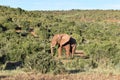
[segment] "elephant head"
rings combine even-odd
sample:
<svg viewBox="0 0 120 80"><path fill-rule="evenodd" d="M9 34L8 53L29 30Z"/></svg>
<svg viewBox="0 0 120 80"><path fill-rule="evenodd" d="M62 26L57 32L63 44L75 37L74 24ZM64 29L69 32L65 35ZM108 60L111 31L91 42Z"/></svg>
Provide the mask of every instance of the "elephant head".
<svg viewBox="0 0 120 80"><path fill-rule="evenodd" d="M53 36L51 43L51 52L53 55L53 47L55 47L57 45L61 47L70 40L70 36L66 34L57 34Z"/></svg>

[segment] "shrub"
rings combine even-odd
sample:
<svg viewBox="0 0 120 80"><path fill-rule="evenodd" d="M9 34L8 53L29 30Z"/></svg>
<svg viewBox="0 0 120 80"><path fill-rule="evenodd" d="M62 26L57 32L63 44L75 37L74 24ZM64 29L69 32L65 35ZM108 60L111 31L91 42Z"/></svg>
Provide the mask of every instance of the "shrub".
<svg viewBox="0 0 120 80"><path fill-rule="evenodd" d="M25 67L29 69L30 70L34 70L38 71L42 73L46 73L51 72L55 74L65 72L65 68L64 68L62 63L59 61L54 59L50 54L43 52L39 52L34 54L33 54L27 57L25 61Z"/></svg>
<svg viewBox="0 0 120 80"><path fill-rule="evenodd" d="M87 71L91 68L95 68L97 64L94 62L88 59L74 58L75 59L69 62L65 63L66 69L69 70L67 71L71 73L72 70L72 73L80 72Z"/></svg>

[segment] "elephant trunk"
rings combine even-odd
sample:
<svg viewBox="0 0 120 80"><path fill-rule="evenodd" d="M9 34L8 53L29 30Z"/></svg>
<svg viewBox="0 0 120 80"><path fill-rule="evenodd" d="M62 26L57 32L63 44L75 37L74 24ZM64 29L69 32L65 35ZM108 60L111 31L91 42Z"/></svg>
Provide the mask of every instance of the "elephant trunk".
<svg viewBox="0 0 120 80"><path fill-rule="evenodd" d="M54 53L53 50L53 48L55 47L51 46L51 51L52 57Z"/></svg>
<svg viewBox="0 0 120 80"><path fill-rule="evenodd" d="M52 40L51 45L51 53L53 57L54 51L53 50L57 43L56 41Z"/></svg>

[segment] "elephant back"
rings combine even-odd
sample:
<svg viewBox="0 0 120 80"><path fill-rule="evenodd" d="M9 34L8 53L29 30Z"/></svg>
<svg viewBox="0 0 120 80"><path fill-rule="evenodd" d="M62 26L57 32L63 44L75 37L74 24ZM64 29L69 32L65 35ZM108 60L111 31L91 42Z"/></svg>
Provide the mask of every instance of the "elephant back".
<svg viewBox="0 0 120 80"><path fill-rule="evenodd" d="M65 34L61 34L60 37L61 35L60 46L61 46L68 42L69 41L71 37L69 35Z"/></svg>

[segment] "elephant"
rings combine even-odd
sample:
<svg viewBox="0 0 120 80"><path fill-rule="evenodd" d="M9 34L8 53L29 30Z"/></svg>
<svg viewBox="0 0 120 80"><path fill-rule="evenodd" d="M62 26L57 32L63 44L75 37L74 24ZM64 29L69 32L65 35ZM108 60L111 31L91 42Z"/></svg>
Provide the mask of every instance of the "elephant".
<svg viewBox="0 0 120 80"><path fill-rule="evenodd" d="M67 34L57 34L55 35L54 35L51 41L51 53L53 56L54 52L53 54L53 49L57 44L58 46L58 56L61 57L62 52L62 48L64 48L66 52L66 57L68 58L71 54L73 58L73 54L74 55L76 48L76 40Z"/></svg>
<svg viewBox="0 0 120 80"><path fill-rule="evenodd" d="M33 37L38 38L38 35L37 35L32 27L28 27L25 32L23 32L21 27L17 26L16 25L15 30L17 34L22 34L20 35L26 37L28 34L29 32Z"/></svg>
<svg viewBox="0 0 120 80"><path fill-rule="evenodd" d="M28 32L30 32L32 36L35 36L33 37L38 38L38 35L37 35L32 27L31 26L28 30Z"/></svg>

